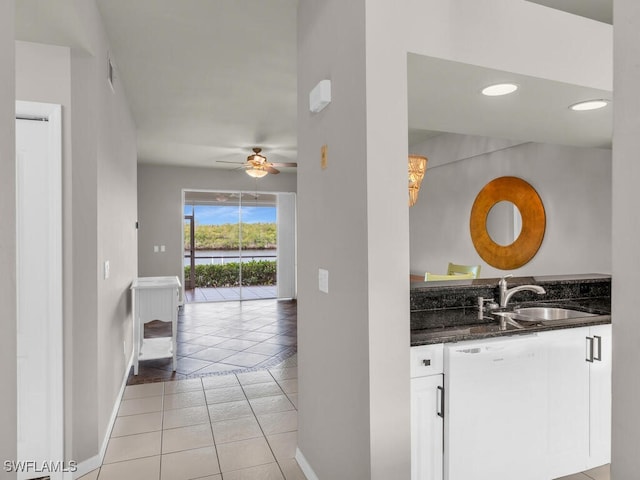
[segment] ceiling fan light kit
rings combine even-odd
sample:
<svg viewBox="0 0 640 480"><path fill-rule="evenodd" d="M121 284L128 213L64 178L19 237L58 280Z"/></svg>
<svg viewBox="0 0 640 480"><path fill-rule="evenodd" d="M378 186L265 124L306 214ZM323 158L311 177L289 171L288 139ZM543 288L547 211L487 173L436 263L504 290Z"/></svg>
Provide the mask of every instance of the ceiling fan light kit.
<svg viewBox="0 0 640 480"><path fill-rule="evenodd" d="M255 165L256 164L261 164L265 163L267 159L264 156L260 155L261 149L262 148L253 148L253 154L248 156L247 158L247 162L249 162Z"/></svg>
<svg viewBox="0 0 640 480"><path fill-rule="evenodd" d="M245 171L248 175L254 178L261 178L267 175L268 173L267 171L261 168L257 167L253 167L246 170Z"/></svg>
<svg viewBox="0 0 640 480"><path fill-rule="evenodd" d="M254 178L261 178L265 176L269 173L274 174L278 174L281 172L276 167L297 167L297 163L293 162L275 163L269 162L265 156L261 154L261 148L255 147L253 150L253 154L248 156L246 162L233 162L221 160L216 161L219 163L225 163L240 164L240 168L244 169L247 174L248 175Z"/></svg>

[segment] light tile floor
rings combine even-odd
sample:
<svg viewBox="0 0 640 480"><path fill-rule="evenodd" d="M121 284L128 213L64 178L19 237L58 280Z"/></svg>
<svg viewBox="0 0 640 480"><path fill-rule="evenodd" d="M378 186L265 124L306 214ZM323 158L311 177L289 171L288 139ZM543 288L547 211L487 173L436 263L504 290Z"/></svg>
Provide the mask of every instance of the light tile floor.
<svg viewBox="0 0 640 480"><path fill-rule="evenodd" d="M580 473L563 477L556 480L610 480L610 465L605 465L600 467L599 467Z"/></svg>
<svg viewBox="0 0 640 480"><path fill-rule="evenodd" d="M101 468L83 476L83 480L139 479L168 480L206 479L217 480L306 480L294 458L297 436L297 359L295 355L267 370L263 370L166 382L131 385L126 388Z"/></svg>

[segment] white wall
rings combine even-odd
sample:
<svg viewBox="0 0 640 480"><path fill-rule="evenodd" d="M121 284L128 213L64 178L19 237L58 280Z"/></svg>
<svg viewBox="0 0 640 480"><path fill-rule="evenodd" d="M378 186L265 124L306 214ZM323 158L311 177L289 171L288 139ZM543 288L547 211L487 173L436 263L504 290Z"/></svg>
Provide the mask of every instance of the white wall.
<svg viewBox="0 0 640 480"><path fill-rule="evenodd" d="M299 244L298 267L299 291L298 303L299 421L298 447L319 478L344 479L409 478L409 397L408 214L406 206L406 168L389 169L390 158L406 156L406 78L395 73L406 72L406 53L389 42L388 30L401 31L401 18L391 2L300 1L298 16L298 143L299 155L298 234ZM308 92L323 78L332 80L332 103L317 115L308 111ZM329 270L329 294L318 291L318 268ZM328 168L320 169L320 148L328 145Z"/></svg>
<svg viewBox="0 0 640 480"><path fill-rule="evenodd" d="M410 385L408 375L410 334L409 321L409 284L407 275L409 268L409 217L407 203L407 162L399 161L394 168L389 168L390 163L400 159L407 159L407 58L406 51L390 40L389 32L405 33L406 18L395 2L368 0L365 8L366 54L367 197L368 289L369 372L370 384L369 394L370 416L371 479L410 478Z"/></svg>
<svg viewBox="0 0 640 480"><path fill-rule="evenodd" d="M300 2L298 12L298 350L299 390L298 447L320 479L371 479L369 376L367 252L366 128L364 1L343 2L339 0L319 2L305 0ZM308 107L308 92L323 78L332 81L332 103L317 115L310 114ZM318 268L329 271L329 294L318 290ZM320 149L325 143L328 147L327 169L320 168Z"/></svg>
<svg viewBox="0 0 640 480"><path fill-rule="evenodd" d="M117 83L114 92L106 81L107 42L96 6L92 1L79 4L78 14L90 35L91 52L50 45L16 42L16 95L17 99L63 104L63 214L65 350L65 398L66 458L78 461L90 459L99 453L124 375L128 358L123 351L123 342L131 352L131 319L129 303L129 284L137 274L137 249L135 229L136 208L136 156L135 129L122 89ZM102 260L111 261L111 279L105 280L102 276Z"/></svg>
<svg viewBox="0 0 640 480"><path fill-rule="evenodd" d="M3 307L4 321L0 322L0 363L3 367L4 384L0 395L0 458L10 460L16 458L16 417L17 413L16 398L16 327L15 323L16 313L16 290L15 197L15 83L14 0L0 1L0 79L0 216L2 223L0 230L0 303ZM15 478L15 474L10 474L0 468L0 478Z"/></svg>
<svg viewBox="0 0 640 480"><path fill-rule="evenodd" d="M109 44L96 6L85 10L85 20L91 25L93 53L89 82L93 85L94 91L86 112L95 128L95 153L97 164L97 215L98 321L98 397L99 407L98 430L101 436L106 432L112 412L133 347L130 284L137 275L137 233L135 225L137 218L137 156L136 129L119 76L116 71L112 88L107 81ZM104 279L104 261L110 262L110 279Z"/></svg>
<svg viewBox="0 0 640 480"><path fill-rule="evenodd" d="M637 213L639 203L640 166L637 153L640 149L640 100L637 89L640 82L640 3L635 0L615 0L614 5L615 39L614 88L613 189L613 289L612 296L613 340L613 365L612 480L622 480L636 478L640 469L640 458L637 447L640 443L640 415L637 410L640 399L640 387L638 381L638 366L640 362L640 328L638 320L638 288L637 273L640 268L640 250L638 246L640 235L640 217Z"/></svg>
<svg viewBox="0 0 640 480"><path fill-rule="evenodd" d="M200 168L159 166L141 163L138 167L138 218L139 222L138 241L139 276L162 276L175 275L182 279L183 263L182 239L183 225L182 196L183 189L233 191L296 192L296 174L288 173L281 173L277 175L269 175L256 181L241 171ZM154 253L153 249L154 245L166 245L166 252Z"/></svg>
<svg viewBox="0 0 640 480"><path fill-rule="evenodd" d="M474 200L485 184L497 177L506 176L520 177L532 185L541 197L547 218L545 236L539 251L529 263L510 272L519 275L543 275L585 273L611 273L611 150L592 149L532 143L519 144L503 140L452 134L441 134L413 147L412 152L426 155L434 165L427 168L417 203L410 210L411 254L411 270L413 274L445 273L448 262L463 264L481 264L481 277L499 277L507 272L487 265L476 251L471 240L469 228L470 213Z"/></svg>

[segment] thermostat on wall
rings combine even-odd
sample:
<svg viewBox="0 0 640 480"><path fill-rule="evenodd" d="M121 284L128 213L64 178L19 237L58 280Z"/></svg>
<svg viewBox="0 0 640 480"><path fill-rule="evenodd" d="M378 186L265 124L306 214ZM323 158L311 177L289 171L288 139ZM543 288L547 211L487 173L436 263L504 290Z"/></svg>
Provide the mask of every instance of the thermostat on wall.
<svg viewBox="0 0 640 480"><path fill-rule="evenodd" d="M310 111L314 113L317 113L324 109L331 101L331 81L327 79L319 82L311 91L309 95Z"/></svg>

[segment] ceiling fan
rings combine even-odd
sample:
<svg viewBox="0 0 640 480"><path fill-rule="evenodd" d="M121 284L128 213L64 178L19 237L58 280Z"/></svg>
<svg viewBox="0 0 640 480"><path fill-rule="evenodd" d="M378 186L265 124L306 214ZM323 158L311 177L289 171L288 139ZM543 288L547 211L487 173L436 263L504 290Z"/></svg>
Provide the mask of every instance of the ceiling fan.
<svg viewBox="0 0 640 480"><path fill-rule="evenodd" d="M223 163L242 164L240 168L244 169L247 174L255 178L261 178L265 176L269 173L273 174L277 174L281 172L276 167L297 167L297 163L293 162L277 163L268 162L266 157L261 154L262 149L257 147L252 149L254 153L248 156L246 162L234 162L219 160L216 162Z"/></svg>

